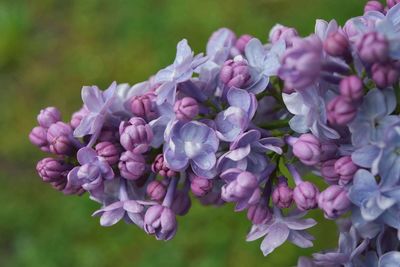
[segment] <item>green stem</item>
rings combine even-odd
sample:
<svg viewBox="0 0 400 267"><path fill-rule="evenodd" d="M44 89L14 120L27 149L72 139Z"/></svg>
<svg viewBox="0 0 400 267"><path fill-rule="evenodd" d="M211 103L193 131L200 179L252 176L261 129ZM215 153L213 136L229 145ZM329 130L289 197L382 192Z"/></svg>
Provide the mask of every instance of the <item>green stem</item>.
<svg viewBox="0 0 400 267"><path fill-rule="evenodd" d="M289 119L282 119L284 120L270 121L270 122L259 125L259 127L268 130L272 130L287 127L289 126Z"/></svg>

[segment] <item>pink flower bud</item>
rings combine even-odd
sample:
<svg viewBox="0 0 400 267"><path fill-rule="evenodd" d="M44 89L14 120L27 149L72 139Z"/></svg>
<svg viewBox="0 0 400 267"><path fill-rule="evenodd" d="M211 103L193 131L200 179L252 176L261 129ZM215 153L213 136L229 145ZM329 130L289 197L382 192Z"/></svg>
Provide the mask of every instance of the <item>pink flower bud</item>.
<svg viewBox="0 0 400 267"><path fill-rule="evenodd" d="M293 192L293 198L296 204L298 209L303 211L312 209L316 208L318 203L317 204L319 192L318 188L312 183L307 181L306 182L302 182L298 184L295 188Z"/></svg>
<svg viewBox="0 0 400 267"><path fill-rule="evenodd" d="M127 151L131 151L135 153L145 153L148 149L151 142L153 138L153 133L151 128L142 118L134 117L127 122L122 122L119 127L120 137L120 143Z"/></svg>
<svg viewBox="0 0 400 267"><path fill-rule="evenodd" d="M166 192L166 188L165 187L160 181L154 180L148 184L146 191L147 191L147 195L149 196L151 200L157 201L161 201L165 196Z"/></svg>
<svg viewBox="0 0 400 267"><path fill-rule="evenodd" d="M336 185L332 185L319 194L318 201L318 207L324 211L325 218L330 219L335 219L349 210L351 203L347 195L347 192L340 186Z"/></svg>
<svg viewBox="0 0 400 267"><path fill-rule="evenodd" d="M71 126L63 122L59 121L59 122L52 124L49 128L47 132L47 140L49 144L51 152L58 155L70 155L72 152L74 148L72 141L71 142L72 134L73 130L72 130Z"/></svg>
<svg viewBox="0 0 400 267"><path fill-rule="evenodd" d="M192 192L195 196L202 197L212 190L213 184L212 180L197 176L194 176L191 181L191 188Z"/></svg>
<svg viewBox="0 0 400 267"><path fill-rule="evenodd" d="M177 224L176 217L174 213L170 208L159 205L154 205L149 208L146 212L144 219L144 229L147 234L155 235L158 240L168 240L172 239L175 235L177 228Z"/></svg>
<svg viewBox="0 0 400 267"><path fill-rule="evenodd" d="M319 140L314 135L310 134L302 134L293 145L293 153L296 157L300 159L300 161L306 165L313 165L317 164L320 160L321 154L321 144Z"/></svg>
<svg viewBox="0 0 400 267"><path fill-rule="evenodd" d="M272 214L270 210L265 204L259 203L249 207L247 214L247 218L255 225L264 224L271 220L272 218Z"/></svg>
<svg viewBox="0 0 400 267"><path fill-rule="evenodd" d="M49 145L47 139L47 130L44 128L40 126L38 126L33 128L29 135L30 142L34 145L38 147L43 151L45 152L49 152Z"/></svg>
<svg viewBox="0 0 400 267"><path fill-rule="evenodd" d="M244 53L245 49L246 46L248 42L252 39L253 39L253 36L246 34L245 35L241 35L237 40L235 44L235 48L242 54Z"/></svg>
<svg viewBox="0 0 400 267"><path fill-rule="evenodd" d="M399 77L399 70L395 68L396 67L389 63L387 64L375 63L374 65L373 63L371 70L372 74L372 78L376 84L378 88L385 88L391 86L398 81Z"/></svg>
<svg viewBox="0 0 400 267"><path fill-rule="evenodd" d="M53 107L48 107L46 108L41 110L38 116L37 115L37 120L40 126L45 127L43 128L48 128L53 124L61 120L61 114L59 110L57 108Z"/></svg>
<svg viewBox="0 0 400 267"><path fill-rule="evenodd" d="M85 106L78 111L74 113L73 114L71 118L71 119L70 123L73 129L76 129L80 124L83 118L88 115L89 112Z"/></svg>
<svg viewBox="0 0 400 267"><path fill-rule="evenodd" d="M365 6L364 9L364 13L371 11L375 11L382 12L383 14L384 8L384 7L382 3L378 1L372 0L374 1L368 1Z"/></svg>
<svg viewBox="0 0 400 267"><path fill-rule="evenodd" d="M197 102L194 98L189 97L185 97L177 101L174 105L174 111L178 120L187 121L189 121L196 117L199 113L199 106Z"/></svg>
<svg viewBox="0 0 400 267"><path fill-rule="evenodd" d="M342 33L338 31L336 31L328 36L324 43L324 49L329 55L339 57L345 57L349 56L349 42L346 36Z"/></svg>
<svg viewBox="0 0 400 267"><path fill-rule="evenodd" d="M356 42L356 46L359 55L362 60L367 63L383 62L387 61L389 53L389 45L388 41L385 36L380 33L376 32L368 32L361 35Z"/></svg>
<svg viewBox="0 0 400 267"><path fill-rule="evenodd" d="M357 171L359 168L358 166L354 164L350 156L346 156L337 160L334 165L335 171L339 176L339 184L341 185L345 185L352 181L354 175Z"/></svg>
<svg viewBox="0 0 400 267"><path fill-rule="evenodd" d="M118 166L122 177L129 180L138 180L144 173L146 169L146 164L144 156L140 154L135 154L129 151L122 153Z"/></svg>
<svg viewBox="0 0 400 267"><path fill-rule="evenodd" d="M343 78L340 83L340 93L344 98L350 102L354 101L358 101L362 98L364 93L363 90L363 84L361 80L358 76L353 75Z"/></svg>
<svg viewBox="0 0 400 267"><path fill-rule="evenodd" d="M349 102L346 98L341 96L337 96L330 102L329 103L327 107L328 115L328 120L331 124L336 125L345 125L352 121L355 117L357 113L357 105L354 103Z"/></svg>
<svg viewBox="0 0 400 267"><path fill-rule="evenodd" d="M121 149L111 142L105 141L106 142L101 142L96 145L95 149L98 155L99 156L105 160L109 165L113 165L117 163L118 163L120 157Z"/></svg>
<svg viewBox="0 0 400 267"><path fill-rule="evenodd" d="M400 0L386 0L387 6L389 9L393 7L397 4L400 3Z"/></svg>
<svg viewBox="0 0 400 267"><path fill-rule="evenodd" d="M277 207L282 209L285 208L289 208L291 205L293 201L293 191L290 187L289 189L287 182L279 182L277 186L275 188L272 193L272 198L273 202Z"/></svg>
<svg viewBox="0 0 400 267"><path fill-rule="evenodd" d="M36 169L39 175L43 180L45 182L61 182L66 183L66 177L68 173L72 168L72 166L64 161L59 159L49 158L45 158L38 162Z"/></svg>
<svg viewBox="0 0 400 267"><path fill-rule="evenodd" d="M238 88L242 88L246 86L249 82L251 78L249 67L247 63L244 59L238 58L240 59L236 58L233 60L229 59L231 60L226 61L222 67L220 74L220 80L229 88L234 87Z"/></svg>
<svg viewBox="0 0 400 267"><path fill-rule="evenodd" d="M134 96L130 101L131 105L131 110L134 115L142 118L148 121L152 120L157 117L157 114L155 102L156 97L154 93L150 92L143 95L138 96Z"/></svg>
<svg viewBox="0 0 400 267"><path fill-rule="evenodd" d="M287 27L279 24L272 28L269 35L269 39L272 44L274 44L281 40L285 41L285 42L288 47L292 46L293 39L297 37L298 37L298 33L296 29Z"/></svg>
<svg viewBox="0 0 400 267"><path fill-rule="evenodd" d="M334 159L330 160L328 160L322 163L321 168L321 173L325 181L329 184L337 184L339 177L338 173L335 171L335 167L336 160Z"/></svg>
<svg viewBox="0 0 400 267"><path fill-rule="evenodd" d="M176 176L176 172L172 170L169 168L164 160L164 158L163 154L158 154L160 155L157 155L151 167L153 172L158 174L164 177L172 177Z"/></svg>

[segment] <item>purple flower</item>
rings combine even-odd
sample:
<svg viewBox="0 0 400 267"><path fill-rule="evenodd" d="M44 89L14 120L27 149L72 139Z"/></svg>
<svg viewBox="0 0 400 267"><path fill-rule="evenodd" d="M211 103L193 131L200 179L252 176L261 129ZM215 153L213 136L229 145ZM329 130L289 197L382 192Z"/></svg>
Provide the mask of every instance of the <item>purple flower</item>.
<svg viewBox="0 0 400 267"><path fill-rule="evenodd" d="M321 164L321 174L325 181L329 184L337 184L339 179L339 174L336 172L335 167L336 159L332 159L326 161Z"/></svg>
<svg viewBox="0 0 400 267"><path fill-rule="evenodd" d="M99 157L94 149L88 147L84 147L79 150L77 154L77 160L81 166L76 167L69 172L68 177L68 181L73 185L77 186L81 186L86 190L93 190L98 188L102 185L104 180L110 180L114 178L114 173L112 169L105 160Z"/></svg>
<svg viewBox="0 0 400 267"><path fill-rule="evenodd" d="M333 125L339 125L343 126L348 124L350 122L356 117L357 113L357 108L358 106L353 102L349 102L346 97L338 96L329 102L329 103L327 107L328 115L328 121Z"/></svg>
<svg viewBox="0 0 400 267"><path fill-rule="evenodd" d="M350 102L355 101L353 102L360 100L363 96L364 95L363 88L363 84L361 80L358 76L353 75L343 78L340 83L340 95L345 98Z"/></svg>
<svg viewBox="0 0 400 267"><path fill-rule="evenodd" d="M176 172L170 169L165 162L163 154L158 154L155 159L154 162L151 167L153 172L158 174L164 177L172 177L176 176Z"/></svg>
<svg viewBox="0 0 400 267"><path fill-rule="evenodd" d="M113 165L117 163L118 163L120 156L121 152L121 148L119 147L115 144L108 141L98 143L95 147L95 149L99 157L103 158L109 165Z"/></svg>
<svg viewBox="0 0 400 267"><path fill-rule="evenodd" d="M272 219L272 213L268 206L262 201L260 201L260 202L256 204L251 206L248 208L247 217L251 222L255 225L265 224L266 223Z"/></svg>
<svg viewBox="0 0 400 267"><path fill-rule="evenodd" d="M202 197L212 190L213 186L213 184L212 180L205 178L199 176L193 175L190 186L193 194L198 197Z"/></svg>
<svg viewBox="0 0 400 267"><path fill-rule="evenodd" d="M166 193L166 188L164 184L159 181L155 180L154 180L147 185L146 192L150 199L156 201L161 201L164 197Z"/></svg>
<svg viewBox="0 0 400 267"><path fill-rule="evenodd" d="M292 47L287 49L282 59L282 65L279 71L279 75L285 82L286 86L300 90L304 89L312 85L316 80L320 74L322 61L322 42L316 35L312 35L304 39L294 39Z"/></svg>
<svg viewBox="0 0 400 267"><path fill-rule="evenodd" d="M186 39L184 39L178 43L176 57L173 64L161 70L156 74L155 78L155 82L161 84L156 90L157 100L157 104L160 105L166 101L169 103L173 104L175 101L177 85L190 79L192 75L196 68L197 68L208 59L204 57L201 54L194 56L193 52L189 46Z"/></svg>
<svg viewBox="0 0 400 267"><path fill-rule="evenodd" d="M310 134L303 134L294 142L293 147L293 153L296 157L300 159L300 161L306 165L314 165L318 163L321 159L321 144L319 140L314 135Z"/></svg>
<svg viewBox="0 0 400 267"><path fill-rule="evenodd" d="M267 50L258 39L254 38L247 43L245 50L245 55L252 72L252 82L246 90L254 94L260 93L264 91L269 83L270 77L277 75L280 64L280 58L283 53L285 46L284 42L279 42L273 45L270 50Z"/></svg>
<svg viewBox="0 0 400 267"><path fill-rule="evenodd" d="M222 65L228 58L231 50L235 43L236 39L235 33L229 29L225 28L221 28L213 33L209 39L207 45L206 52L208 59L218 65Z"/></svg>
<svg viewBox="0 0 400 267"><path fill-rule="evenodd" d="M382 3L378 1L374 0L367 2L364 8L364 13L366 13L371 11L375 11L382 12L383 14L384 8L384 7Z"/></svg>
<svg viewBox="0 0 400 267"><path fill-rule="evenodd" d="M359 168L358 166L354 164L350 156L345 156L340 158L335 162L334 166L335 174L336 172L339 176L339 184L341 185L345 185L351 182L355 173L356 173Z"/></svg>
<svg viewBox="0 0 400 267"><path fill-rule="evenodd" d="M153 138L153 133L151 127L141 118L137 117L133 117L127 122L125 121L120 124L119 128L120 138L120 142L123 147L128 151L135 153L139 153L139 154L147 152L150 144Z"/></svg>
<svg viewBox="0 0 400 267"><path fill-rule="evenodd" d="M51 125L47 132L47 139L49 146L51 152L58 155L70 155L74 148L73 138L72 134L73 130L72 130L71 126L63 122L60 121Z"/></svg>
<svg viewBox="0 0 400 267"><path fill-rule="evenodd" d="M29 135L29 139L32 144L38 147L43 151L45 152L49 152L50 151L49 144L47 138L47 129L41 126L38 126L33 128Z"/></svg>
<svg viewBox="0 0 400 267"><path fill-rule="evenodd" d="M247 236L247 241L253 241L265 236L265 237L261 244L261 250L265 257L276 249L276 248L280 246L287 240L302 248L312 247L313 243L312 244L313 237L304 230L308 229L317 223L312 219L300 219L306 214L304 213L290 214L288 217L283 217L280 211L274 208L274 218L265 224L253 225L251 230Z"/></svg>
<svg viewBox="0 0 400 267"><path fill-rule="evenodd" d="M90 113L84 105L81 109L73 113L70 123L73 129L76 129L80 124L84 117L85 117Z"/></svg>
<svg viewBox="0 0 400 267"><path fill-rule="evenodd" d="M384 64L380 63L376 63L371 66L372 77L373 81L375 82L378 88L384 88L389 87L393 85L397 82L398 82L400 74L399 72L399 68L393 64L389 63Z"/></svg>
<svg viewBox="0 0 400 267"><path fill-rule="evenodd" d="M237 40L234 47L235 51L235 56L240 54L244 54L245 50L245 48L251 39L255 38L254 37L248 34L243 34L245 35L241 35Z"/></svg>
<svg viewBox="0 0 400 267"><path fill-rule="evenodd" d="M108 89L103 92L96 86L84 86L82 89L82 99L85 107L88 111L88 113L82 120L77 128L75 129L74 134L75 137L82 137L86 135L92 135L92 142L94 143L99 135L101 130L107 119L109 119L111 116L110 108L116 98L115 94L117 86L116 82L113 82Z"/></svg>
<svg viewBox="0 0 400 267"><path fill-rule="evenodd" d="M174 111L178 120L187 121L189 121L195 118L199 113L199 106L198 102L194 99L190 97L185 97L177 101L174 105Z"/></svg>
<svg viewBox="0 0 400 267"><path fill-rule="evenodd" d="M45 158L43 159L37 163L36 169L40 177L42 178L44 182L52 182L63 181L65 180L68 173L72 168L72 166L63 160L59 159L49 158Z"/></svg>
<svg viewBox="0 0 400 267"><path fill-rule="evenodd" d="M277 24L271 30L269 34L269 39L272 44L278 43L279 41L283 40L285 43L287 47L293 46L292 45L293 39L294 39L298 37L298 33L296 29Z"/></svg>
<svg viewBox="0 0 400 267"><path fill-rule="evenodd" d="M384 35L377 32L368 32L364 34L357 40L356 45L359 55L362 60L367 63L381 62L385 62L388 58L389 48L389 44Z"/></svg>
<svg viewBox="0 0 400 267"><path fill-rule="evenodd" d="M248 84L251 79L251 75L249 67L247 62L244 58L239 56L229 60L225 62L221 69L220 74L220 79L223 83L223 84L229 88L233 87L238 88L245 88Z"/></svg>
<svg viewBox="0 0 400 267"><path fill-rule="evenodd" d="M335 219L346 212L350 209L351 202L347 196L347 191L343 187L336 185L331 185L325 190L319 194L318 201L318 207L324 211L325 218L330 219Z"/></svg>
<svg viewBox="0 0 400 267"><path fill-rule="evenodd" d="M144 219L144 229L148 234L155 235L158 240L170 240L175 236L177 228L177 224L176 217L173 211L169 208L164 206L158 205L154 205L149 208L146 212Z"/></svg>
<svg viewBox="0 0 400 267"><path fill-rule="evenodd" d="M221 195L222 199L228 202L237 202L235 211L242 211L250 206L255 204L259 201L261 196L261 192L259 188L258 179L256 176L249 172L246 172L239 169L228 169L219 176L227 183L222 187Z"/></svg>
<svg viewBox="0 0 400 267"><path fill-rule="evenodd" d="M164 159L172 170L177 171L184 171L188 166L190 164L195 174L208 177L213 176L212 172L215 166L216 160L216 152L218 148L219 141L213 129L202 123L194 121L183 123L185 122L176 121L168 132L165 137L166 142L164 145Z"/></svg>
<svg viewBox="0 0 400 267"><path fill-rule="evenodd" d="M298 209L302 211L313 209L317 207L318 203L319 190L318 189L313 183L307 181L298 183L294 189L293 194L293 198L295 202Z"/></svg>
<svg viewBox="0 0 400 267"><path fill-rule="evenodd" d="M145 159L143 155L134 153L130 151L125 151L127 152L122 153L119 164L118 165L122 177L129 180L138 180L145 173L146 169L146 164Z"/></svg>
<svg viewBox="0 0 400 267"><path fill-rule="evenodd" d="M345 34L340 31L336 31L336 32L331 33L325 41L323 45L325 52L332 56L349 58L350 56L350 46L349 41Z"/></svg>
<svg viewBox="0 0 400 267"><path fill-rule="evenodd" d="M272 193L272 198L273 202L277 207L282 209L285 208L289 208L291 205L293 201L293 189L289 188L286 180L281 180L275 188Z"/></svg>
<svg viewBox="0 0 400 267"><path fill-rule="evenodd" d="M155 100L156 100L156 95L152 92L148 92L147 94L134 96L130 101L131 112L136 116L140 117L146 120L146 121L150 121L156 118L157 116L157 112Z"/></svg>
<svg viewBox="0 0 400 267"><path fill-rule="evenodd" d="M53 124L61 120L61 115L60 111L56 108L54 107L48 107L46 108L41 110L37 118L39 125L45 128L48 128Z"/></svg>

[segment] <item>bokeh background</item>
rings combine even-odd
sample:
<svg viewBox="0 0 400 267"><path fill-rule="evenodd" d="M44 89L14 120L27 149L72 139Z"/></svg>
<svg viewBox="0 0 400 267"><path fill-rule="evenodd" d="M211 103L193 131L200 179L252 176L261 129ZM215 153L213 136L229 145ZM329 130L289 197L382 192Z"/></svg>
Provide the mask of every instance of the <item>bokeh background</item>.
<svg viewBox="0 0 400 267"><path fill-rule="evenodd" d="M0 266L34 267L91 266L101 267L112 266L208 266L293 266L299 255L309 255L313 252L336 246L336 231L332 222L322 222L312 230L316 238L314 249L301 250L289 244L283 246L270 256L265 258L259 249L260 242L245 243L245 236L250 226L243 213L234 213L232 205L221 208L203 207L195 203L190 213L179 221L179 231L175 239L169 242L159 242L134 227L122 223L110 228L100 228L98 219L90 216L99 206L85 197L65 197L40 181L34 170L36 162L45 155L28 143L27 134L36 123L35 116L42 107L53 105L60 107L66 120L81 105L80 94L81 86L96 84L105 89L112 81L135 83L142 81L174 59L176 42L185 37L196 52L203 51L209 35L218 28L224 26L229 27L239 34L249 33L265 41L269 30L276 22L297 27L302 34L312 33L316 18L330 19L335 18L342 24L348 17L359 15L362 11L363 0L253 0L249 1L237 0L218 1L214 0L103 0L34 0L28 1L0 0ZM317 211L314 215L322 217Z"/></svg>

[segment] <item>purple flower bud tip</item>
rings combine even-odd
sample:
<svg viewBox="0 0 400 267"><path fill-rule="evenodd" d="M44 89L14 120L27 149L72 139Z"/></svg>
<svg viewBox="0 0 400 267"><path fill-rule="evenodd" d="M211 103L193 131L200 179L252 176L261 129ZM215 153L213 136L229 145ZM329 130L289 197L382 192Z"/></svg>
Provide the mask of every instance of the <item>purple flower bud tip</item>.
<svg viewBox="0 0 400 267"><path fill-rule="evenodd" d="M59 122L52 124L49 128L47 132L47 140L50 146L50 151L55 154L60 155L70 155L72 152L74 148L73 144L71 140L73 131L70 125L67 124L63 122L59 121Z"/></svg>
<svg viewBox="0 0 400 267"><path fill-rule="evenodd" d="M146 212L144 219L144 229L148 234L155 235L158 240L169 240L173 238L175 234L177 229L177 225L176 216L170 208L159 205L155 205L150 207Z"/></svg>
<svg viewBox="0 0 400 267"><path fill-rule="evenodd" d="M172 177L176 176L176 172L170 169L165 162L163 154L158 154L160 155L157 155L151 167L153 172L158 174L164 177Z"/></svg>
<svg viewBox="0 0 400 267"><path fill-rule="evenodd" d="M328 160L322 163L321 166L321 173L325 181L329 184L337 184L337 183L339 179L339 175L336 171L334 165L335 167L336 160L334 159L330 160Z"/></svg>
<svg viewBox="0 0 400 267"><path fill-rule="evenodd" d="M324 49L329 55L334 56L340 57L340 56L344 57L349 55L349 42L346 36L342 33L338 31L333 33L325 40L324 45Z"/></svg>
<svg viewBox="0 0 400 267"><path fill-rule="evenodd" d="M374 63L376 64L373 64L371 69L372 73L372 78L373 80L379 88L385 88L391 86L396 82L398 81L399 77L399 70L389 63L384 64L378 63Z"/></svg>
<svg viewBox="0 0 400 267"><path fill-rule="evenodd" d="M387 6L389 9L393 7L397 4L400 3L400 0L388 0L386 1L387 5Z"/></svg>
<svg viewBox="0 0 400 267"><path fill-rule="evenodd" d="M363 85L362 80L357 76L354 75L343 78L340 83L340 94L350 102L353 101L359 101L363 96Z"/></svg>
<svg viewBox="0 0 400 267"><path fill-rule="evenodd" d="M147 191L147 195L149 196L151 200L157 201L161 201L164 197L166 193L166 189L164 185L159 181L156 180L149 183L146 190Z"/></svg>
<svg viewBox="0 0 400 267"><path fill-rule="evenodd" d="M247 214L247 218L255 225L264 224L268 222L272 219L272 214L269 208L264 204L258 203L260 204L256 204L249 207Z"/></svg>
<svg viewBox="0 0 400 267"><path fill-rule="evenodd" d="M321 154L321 144L320 142L314 135L310 134L302 134L293 145L293 151L294 155L300 159L300 161L306 165L313 165L317 164L320 160Z"/></svg>
<svg viewBox="0 0 400 267"><path fill-rule="evenodd" d="M293 198L296 204L298 209L303 211L313 209L317 207L317 204L319 192L318 188L312 183L307 181L306 182L302 182L298 184L295 188L293 192Z"/></svg>
<svg viewBox="0 0 400 267"><path fill-rule="evenodd" d="M287 27L282 25L275 25L277 26L273 27L270 33L269 39L272 44L274 44L283 39L288 47L292 46L293 38L294 40L297 36L298 38L298 33L296 29Z"/></svg>
<svg viewBox="0 0 400 267"><path fill-rule="evenodd" d="M127 122L122 122L119 127L120 137L120 142L123 147L128 151L136 153L143 153L147 151L151 142L153 138L153 133L151 128L142 118L134 117Z"/></svg>
<svg viewBox="0 0 400 267"><path fill-rule="evenodd" d="M330 102L329 103L327 107L328 115L328 120L331 124L336 125L345 125L352 121L355 117L357 113L357 107L356 103L349 102L346 98L341 96L337 96Z"/></svg>
<svg viewBox="0 0 400 267"><path fill-rule="evenodd" d="M41 110L37 118L39 125L45 128L48 128L53 124L61 120L61 115L60 111L56 108L54 107L48 107L46 108Z"/></svg>
<svg viewBox="0 0 400 267"><path fill-rule="evenodd" d="M319 208L323 210L324 214L327 219L335 219L349 210L351 204L346 191L343 187L336 185L332 185L324 191L319 194L318 200L318 204Z"/></svg>
<svg viewBox="0 0 400 267"><path fill-rule="evenodd" d="M382 12L384 11L384 7L382 3L378 1L372 0L374 1L368 1L365 6L364 9L364 13L371 11L375 11Z"/></svg>
<svg viewBox="0 0 400 267"><path fill-rule="evenodd" d="M66 176L71 169L73 169L71 165L62 160L51 158L45 158L38 162L36 169L39 175L43 180L45 182L55 182L59 183L62 182L66 182Z"/></svg>
<svg viewBox="0 0 400 267"><path fill-rule="evenodd" d="M210 180L202 177L196 176L191 180L191 190L194 195L198 197L202 197L207 194L211 190L213 186L213 182Z"/></svg>
<svg viewBox="0 0 400 267"><path fill-rule="evenodd" d="M197 102L194 98L188 97L184 97L183 99L177 100L174 106L174 111L178 120L189 121L196 117L199 113L199 106Z"/></svg>
<svg viewBox="0 0 400 267"><path fill-rule="evenodd" d="M152 92L150 92L140 96L134 96L130 101L131 105L130 105L132 113L136 116L140 117L149 121L157 117L157 113L155 105L156 95Z"/></svg>
<svg viewBox="0 0 400 267"><path fill-rule="evenodd" d="M252 39L253 39L253 36L246 34L245 35L241 35L237 40L235 44L235 46L243 55L246 46L248 42Z"/></svg>
<svg viewBox="0 0 400 267"><path fill-rule="evenodd" d="M220 75L220 80L228 87L242 88L246 86L249 82L251 78L250 71L247 63L243 58L239 57L238 57L233 60L229 60L225 62L221 70Z"/></svg>
<svg viewBox="0 0 400 267"><path fill-rule="evenodd" d="M362 60L367 63L382 62L387 61L388 57L389 49L389 45L388 41L385 36L377 32L367 32L357 39L356 43L356 47L359 55Z"/></svg>
<svg viewBox="0 0 400 267"><path fill-rule="evenodd" d="M183 216L188 213L189 210L191 206L191 200L187 192L183 191L184 190L180 190L176 192L175 193L171 208L176 215Z"/></svg>
<svg viewBox="0 0 400 267"><path fill-rule="evenodd" d="M334 167L335 171L339 176L339 184L341 185L345 185L352 181L354 174L356 173L359 168L358 166L354 164L350 156L346 156L341 158L336 161Z"/></svg>
<svg viewBox="0 0 400 267"><path fill-rule="evenodd" d="M49 150L47 138L47 131L44 127L40 126L38 126L33 128L29 135L30 142L34 145L42 149L43 151L48 152Z"/></svg>
<svg viewBox="0 0 400 267"><path fill-rule="evenodd" d="M117 163L118 163L120 157L121 151L121 149L111 142L105 141L106 142L101 142L96 145L95 149L98 155L99 156L105 160L109 165L113 165Z"/></svg>
<svg viewBox="0 0 400 267"><path fill-rule="evenodd" d="M272 198L273 202L277 207L282 209L284 208L288 208L291 206L293 199L293 191L290 187L289 189L287 182L280 182L277 187L276 186L272 193Z"/></svg>
<svg viewBox="0 0 400 267"><path fill-rule="evenodd" d="M123 178L130 180L136 180L140 178L144 173L146 169L146 164L144 156L140 154L136 154L129 151L122 153L119 164L118 165L120 171Z"/></svg>

